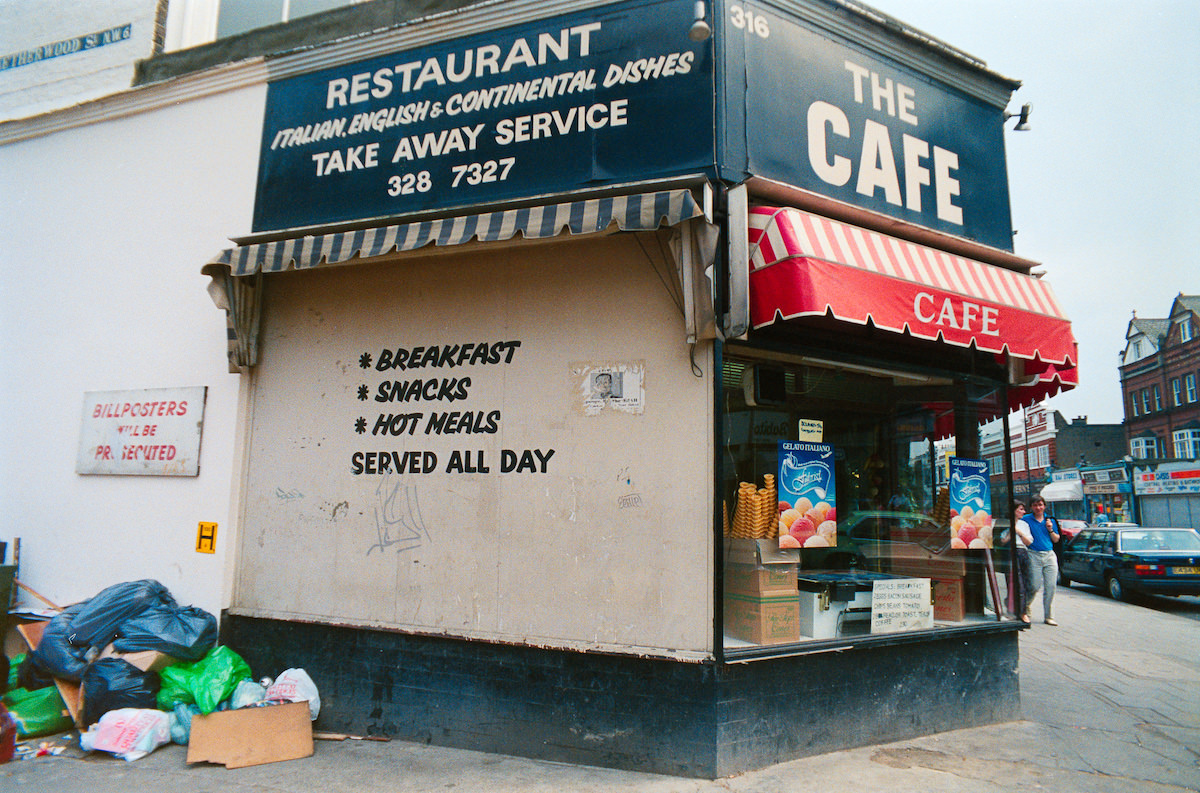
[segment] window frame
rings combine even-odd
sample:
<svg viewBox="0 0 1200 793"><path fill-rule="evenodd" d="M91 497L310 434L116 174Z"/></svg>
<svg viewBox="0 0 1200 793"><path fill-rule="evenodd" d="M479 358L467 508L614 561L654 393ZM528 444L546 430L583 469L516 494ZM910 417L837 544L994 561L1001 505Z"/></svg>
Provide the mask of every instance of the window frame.
<svg viewBox="0 0 1200 793"><path fill-rule="evenodd" d="M996 620L972 611L964 621L937 621L932 628L866 635L848 634L832 638L814 638L802 636L798 642L741 646L729 646L725 632L726 618L721 617L714 621L714 639L717 657L723 662L738 662L804 655L839 649L885 646L938 640L945 637L1005 632L1020 629L1021 623L1015 619ZM936 368L862 356L837 354L830 350L816 366L851 371L866 366L879 370L870 373L901 372L924 373L935 379L948 378L954 381L946 387L955 388L978 386L995 390L998 405L1007 404L1008 387L1003 379L957 370ZM732 363L758 364L813 365L800 356L758 345L727 344L722 355L725 367ZM927 472L937 487L946 485L946 447L939 441L930 441L933 464ZM999 414L995 421L1003 421L1002 446L997 455L1001 465L1013 448L1006 414ZM728 476L727 461L722 461L718 473L718 488L725 487ZM987 460L984 450L986 441L981 428L977 428L980 434L976 457ZM996 540L995 553L1007 554L1011 546ZM725 572L719 565L716 574L719 588L724 580ZM1005 472L1007 490L1013 487L1012 472ZM718 443L729 443L723 429L718 431ZM718 406L718 413L727 421L728 415L724 406ZM1001 508L995 507L998 517Z"/></svg>
<svg viewBox="0 0 1200 793"><path fill-rule="evenodd" d="M1178 459L1195 459L1200 458L1200 429L1181 429L1173 432L1172 439L1174 457Z"/></svg>
<svg viewBox="0 0 1200 793"><path fill-rule="evenodd" d="M1138 437L1130 439L1130 455L1136 459L1150 459L1158 456L1158 437Z"/></svg>

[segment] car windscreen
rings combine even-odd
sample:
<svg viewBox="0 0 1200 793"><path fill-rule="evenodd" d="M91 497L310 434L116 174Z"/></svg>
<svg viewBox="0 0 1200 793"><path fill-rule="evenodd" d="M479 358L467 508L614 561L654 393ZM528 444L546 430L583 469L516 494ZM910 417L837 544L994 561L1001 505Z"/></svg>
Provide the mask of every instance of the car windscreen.
<svg viewBox="0 0 1200 793"><path fill-rule="evenodd" d="M1120 546L1122 551L1200 551L1200 533L1190 530L1150 530L1126 531L1120 532Z"/></svg>

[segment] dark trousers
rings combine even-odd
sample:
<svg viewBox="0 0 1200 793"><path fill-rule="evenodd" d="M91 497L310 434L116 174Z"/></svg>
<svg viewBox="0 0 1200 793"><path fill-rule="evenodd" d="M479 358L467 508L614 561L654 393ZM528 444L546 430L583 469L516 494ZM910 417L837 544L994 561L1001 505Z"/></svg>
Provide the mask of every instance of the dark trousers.
<svg viewBox="0 0 1200 793"><path fill-rule="evenodd" d="M1013 590L1014 611L1018 615L1024 614L1028 608L1033 595L1032 571L1028 551L1024 546L1017 544L1017 563L1011 586Z"/></svg>

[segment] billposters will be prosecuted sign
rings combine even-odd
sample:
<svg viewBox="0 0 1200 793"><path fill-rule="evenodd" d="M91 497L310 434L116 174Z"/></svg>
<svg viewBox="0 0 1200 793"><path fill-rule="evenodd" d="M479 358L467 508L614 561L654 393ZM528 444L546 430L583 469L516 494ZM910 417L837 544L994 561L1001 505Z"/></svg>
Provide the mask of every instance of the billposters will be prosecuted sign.
<svg viewBox="0 0 1200 793"><path fill-rule="evenodd" d="M121 391L85 392L76 473L83 474L197 476L207 387L188 387Z"/></svg>
<svg viewBox="0 0 1200 793"><path fill-rule="evenodd" d="M662 0L613 5L465 37L277 81L268 86L254 219L255 232L489 203L711 169L714 161L712 44L688 39L694 11L692 0Z"/></svg>

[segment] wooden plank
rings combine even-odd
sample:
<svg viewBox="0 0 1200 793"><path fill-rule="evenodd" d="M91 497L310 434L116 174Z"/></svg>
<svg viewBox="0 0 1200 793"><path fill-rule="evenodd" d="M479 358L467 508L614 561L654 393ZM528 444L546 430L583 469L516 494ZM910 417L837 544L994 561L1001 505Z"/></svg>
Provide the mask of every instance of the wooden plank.
<svg viewBox="0 0 1200 793"><path fill-rule="evenodd" d="M66 680L55 677L54 682L66 706L72 720L78 728L83 729L82 689L80 683ZM48 622L35 622L19 625L17 629L31 651L38 647Z"/></svg>
<svg viewBox="0 0 1200 793"><path fill-rule="evenodd" d="M16 586L30 594L50 607L57 611L61 611L63 609L18 579L15 582Z"/></svg>

